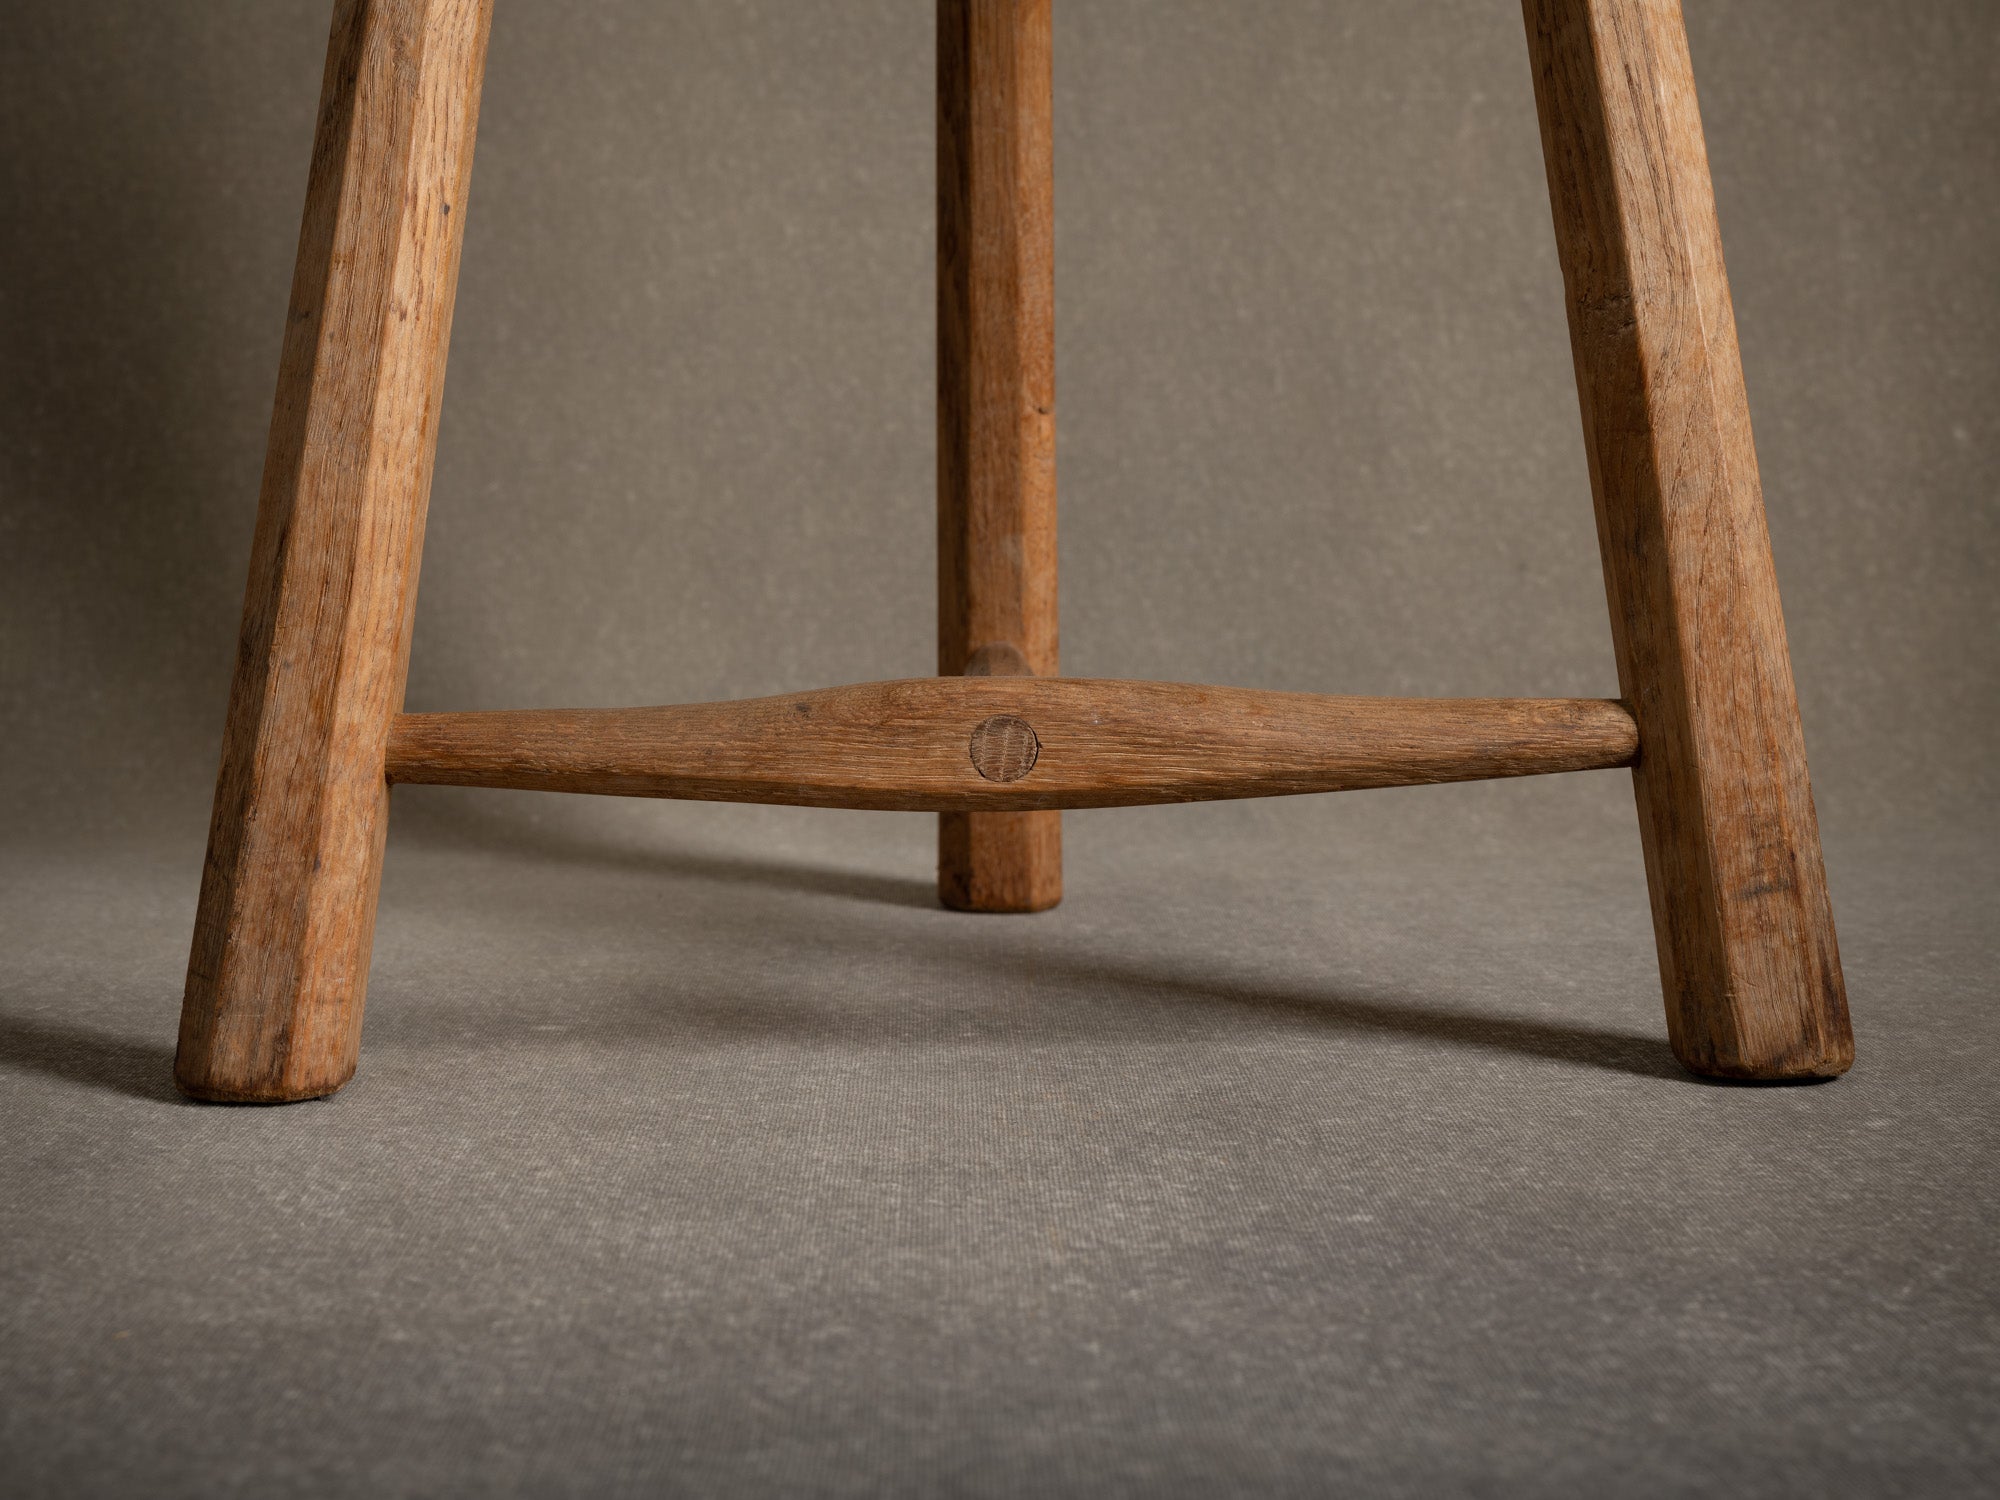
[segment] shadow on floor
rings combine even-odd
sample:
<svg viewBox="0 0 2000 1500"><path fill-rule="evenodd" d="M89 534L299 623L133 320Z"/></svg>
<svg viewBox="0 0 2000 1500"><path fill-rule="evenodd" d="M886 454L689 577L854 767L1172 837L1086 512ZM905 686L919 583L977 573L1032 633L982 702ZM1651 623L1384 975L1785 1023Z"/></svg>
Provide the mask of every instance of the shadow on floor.
<svg viewBox="0 0 2000 1500"><path fill-rule="evenodd" d="M1193 1004L1230 1005L1268 1019L1344 1033L1417 1038L1461 1047L1570 1064L1649 1078L1699 1081L1679 1065L1664 1039L1556 1021L1486 1013L1412 1002L1321 993L1308 994L1238 983L1225 977L1189 976L1120 963L1037 963L1039 973L1058 968L1071 983L1132 989Z"/></svg>
<svg viewBox="0 0 2000 1500"><path fill-rule="evenodd" d="M1083 1007L1064 1003L1054 1030L1094 1032L1118 1013L1163 1005L1195 1014L1227 1008L1251 1014L1264 1026L1334 1034L1405 1038L1651 1079L1706 1083L1678 1066L1663 1038L1550 1019L1501 1014L1386 996L1357 996L1327 989L1261 983L1218 971L1194 972L1166 961L1082 953L1038 945L1014 951L942 941L930 958L947 965L968 964L1017 993L1054 985L1094 1002ZM571 834L448 818L423 820L418 836L426 843L526 859L654 874L764 892L829 895L907 908L937 909L930 881L865 874L772 859L602 844ZM152 1102L185 1102L172 1082L172 1039L143 1042L61 1022L0 1015L0 1068L48 1076ZM596 1017L570 1018L578 1035L642 1030L651 1038L758 1035L807 1039L822 1030L851 1042L868 1021L850 1013L832 1015L787 985L785 994L686 997L668 1010L613 1005ZM487 1013L478 1030L494 1040L519 1032L502 1014ZM884 1024L885 1045L907 1034L906 1017ZM758 921L765 942L777 935L766 911ZM941 923L969 920L939 912Z"/></svg>
<svg viewBox="0 0 2000 1500"><path fill-rule="evenodd" d="M1528 1017L1509 1016L1415 1002L1262 986L1219 973L1191 973L1161 964L1041 949L1010 955L987 949L972 954L951 943L932 956L945 963L974 962L983 974L1001 973L1016 987L1058 982L1071 990L1113 996L1113 1003L1231 1006L1256 1013L1267 1023L1358 1035L1399 1036L1654 1079L1705 1083L1679 1066L1664 1038ZM939 910L931 881L871 875L752 856L721 855L593 841L587 835L507 824L439 807L420 820L418 836L425 844L595 868L657 874L779 893L833 895L909 908ZM821 1018L810 1004L787 1003L771 996L749 1002L740 997L707 1005L699 1015L678 1008L674 1019L693 1032L766 1035L810 1033L821 1027L852 1040L855 1018Z"/></svg>
<svg viewBox="0 0 2000 1500"><path fill-rule="evenodd" d="M0 1069L39 1074L154 1103L188 1103L173 1083L173 1048L169 1045L135 1041L72 1024L0 1015Z"/></svg>
<svg viewBox="0 0 2000 1500"><path fill-rule="evenodd" d="M501 817L485 818L448 805L424 805L410 798L398 804L392 825L398 838L412 836L422 846L511 856L571 867L651 873L718 884L748 886L763 890L839 896L861 901L915 909L938 908L935 880L873 874L757 857L618 843L567 830L547 828Z"/></svg>

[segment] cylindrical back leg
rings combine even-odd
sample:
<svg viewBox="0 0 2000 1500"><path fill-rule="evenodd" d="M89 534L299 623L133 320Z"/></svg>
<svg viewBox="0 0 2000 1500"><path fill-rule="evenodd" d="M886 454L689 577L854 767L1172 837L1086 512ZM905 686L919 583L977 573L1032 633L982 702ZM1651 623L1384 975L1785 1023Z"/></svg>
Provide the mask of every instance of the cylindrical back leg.
<svg viewBox="0 0 2000 1500"><path fill-rule="evenodd" d="M938 413L939 671L941 675L1025 673L1050 677L1058 672L1050 15L1050 0L938 0ZM940 895L945 904L968 911L1032 911L1054 906L1061 897L1060 812L941 814Z"/></svg>

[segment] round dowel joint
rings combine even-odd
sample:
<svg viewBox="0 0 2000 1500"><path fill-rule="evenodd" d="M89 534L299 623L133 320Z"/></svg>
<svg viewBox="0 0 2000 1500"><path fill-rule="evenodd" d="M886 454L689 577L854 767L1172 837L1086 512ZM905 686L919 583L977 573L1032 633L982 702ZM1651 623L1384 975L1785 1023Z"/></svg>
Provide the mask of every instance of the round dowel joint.
<svg viewBox="0 0 2000 1500"><path fill-rule="evenodd" d="M1018 781L1033 769L1039 754L1039 740L1033 728L1025 719L1012 715L997 715L983 721L972 730L969 746L970 760L983 779L999 783Z"/></svg>

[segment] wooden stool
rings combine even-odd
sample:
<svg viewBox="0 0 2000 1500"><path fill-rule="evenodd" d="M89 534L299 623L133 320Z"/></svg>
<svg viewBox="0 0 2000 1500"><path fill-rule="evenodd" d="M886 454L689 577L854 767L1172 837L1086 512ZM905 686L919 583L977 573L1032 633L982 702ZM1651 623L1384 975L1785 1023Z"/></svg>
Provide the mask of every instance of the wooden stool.
<svg viewBox="0 0 2000 1500"><path fill-rule="evenodd" d="M940 812L940 893L946 905L977 911L1038 911L1060 899L1060 809L1271 795L1629 766L1633 769L1672 1049L1695 1072L1756 1080L1836 1075L1851 1065L1852 1043L1679 0L1524 0L1618 666L1621 700L1367 699L1057 677L1049 0L938 0L939 676L730 703L615 711L403 714L401 706L492 0L337 0L180 1031L176 1078L190 1096L277 1102L333 1093L355 1070L391 784L408 782Z"/></svg>

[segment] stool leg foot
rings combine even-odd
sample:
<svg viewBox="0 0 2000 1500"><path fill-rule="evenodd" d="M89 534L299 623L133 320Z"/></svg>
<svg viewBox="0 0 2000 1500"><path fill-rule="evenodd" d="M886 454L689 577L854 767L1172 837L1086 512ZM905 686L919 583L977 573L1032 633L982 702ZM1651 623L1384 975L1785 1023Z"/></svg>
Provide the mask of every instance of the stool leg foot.
<svg viewBox="0 0 2000 1500"><path fill-rule="evenodd" d="M1741 363L1682 18L1677 0L1524 0L1620 678L1641 734L1635 783L1673 1049L1693 1071L1748 1080L1837 1076L1852 1063L1852 1039L1750 426Z"/></svg>
<svg viewBox="0 0 2000 1500"><path fill-rule="evenodd" d="M175 1078L186 1094L216 1101L281 1102L330 1094L355 1070L387 815L385 752L390 719L401 706L491 0L340 0L335 12L179 1036Z"/></svg>
<svg viewBox="0 0 2000 1500"><path fill-rule="evenodd" d="M940 900L954 910L1008 913L1034 912L1052 908L1061 900L1061 815L1044 812L940 814Z"/></svg>
<svg viewBox="0 0 2000 1500"><path fill-rule="evenodd" d="M1050 0L938 0L939 673L993 672L1057 674L1056 530ZM943 814L940 831L940 896L945 905L964 910L1030 912L1056 905L1061 895L1059 812Z"/></svg>

